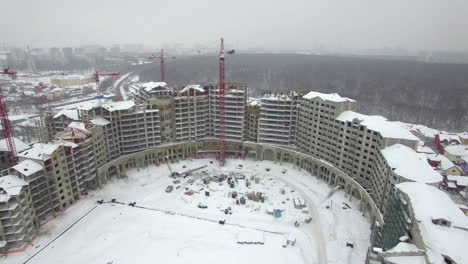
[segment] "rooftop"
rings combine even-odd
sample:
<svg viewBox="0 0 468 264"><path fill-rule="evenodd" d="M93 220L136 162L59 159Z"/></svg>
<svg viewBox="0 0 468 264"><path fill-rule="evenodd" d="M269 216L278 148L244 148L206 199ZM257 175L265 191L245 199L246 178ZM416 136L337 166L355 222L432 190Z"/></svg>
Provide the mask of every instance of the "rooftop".
<svg viewBox="0 0 468 264"><path fill-rule="evenodd" d="M468 156L468 145L449 145L444 148L444 150L450 154L455 156L459 156L463 157L464 156Z"/></svg>
<svg viewBox="0 0 468 264"><path fill-rule="evenodd" d="M106 102L102 104L102 108L103 108L111 112L113 111L126 110L127 110L135 106L135 102L131 100L127 101L109 102Z"/></svg>
<svg viewBox="0 0 468 264"><path fill-rule="evenodd" d="M19 152L30 148L30 146L22 141L15 137L13 137L13 141L15 145L16 151ZM6 139L1 139L0 142L0 151L9 151L7 144Z"/></svg>
<svg viewBox="0 0 468 264"><path fill-rule="evenodd" d="M427 159L425 155L421 153L417 153L409 147L399 144L394 144L394 145L387 147L381 151L383 155L387 161L389 165L394 171L398 175L402 177L411 181L421 182L428 183L436 183L442 181L442 176L436 171L428 164Z"/></svg>
<svg viewBox="0 0 468 264"><path fill-rule="evenodd" d="M76 120L80 120L79 116L78 111L77 109L66 109L62 110L53 116L53 118L57 118L63 115L64 116L68 117L69 119Z"/></svg>
<svg viewBox="0 0 468 264"><path fill-rule="evenodd" d="M428 159L436 161L440 161L440 166L443 171L447 170L455 166L455 164L446 157L444 155L438 154L425 154Z"/></svg>
<svg viewBox="0 0 468 264"><path fill-rule="evenodd" d="M205 92L205 91L201 85L188 85L184 87L181 91L181 93L183 93L192 89L200 92Z"/></svg>
<svg viewBox="0 0 468 264"><path fill-rule="evenodd" d="M146 91L150 91L155 88L160 87L166 88L167 87L167 83L165 82L148 82L144 83L138 83L139 86L144 88Z"/></svg>
<svg viewBox="0 0 468 264"><path fill-rule="evenodd" d="M25 181L16 176L11 175L7 175L7 176L0 177L0 188L4 190L7 194L11 196L20 194L22 187L28 185Z"/></svg>
<svg viewBox="0 0 468 264"><path fill-rule="evenodd" d="M463 186L467 187L468 185L468 176L451 175L447 175L447 180L450 181L457 182L455 183L459 186Z"/></svg>
<svg viewBox="0 0 468 264"><path fill-rule="evenodd" d="M302 97L302 98L307 99L319 98L325 101L342 102L348 101L351 102L355 102L355 100L349 98L343 97L336 93L326 94L318 92L311 91Z"/></svg>
<svg viewBox="0 0 468 264"><path fill-rule="evenodd" d="M365 115L352 111L344 111L335 119L345 122L356 122L366 127L371 130L378 132L385 138L403 139L410 140L418 140L418 138L414 135L407 129L404 128L397 123L389 121L385 118L381 116L373 116Z"/></svg>
<svg viewBox="0 0 468 264"><path fill-rule="evenodd" d="M74 128L82 131L85 132L89 133L89 132L86 128L85 124L82 122L72 122L67 126L70 128Z"/></svg>
<svg viewBox="0 0 468 264"><path fill-rule="evenodd" d="M447 142L454 141L458 141L456 142L460 143L460 139L458 135L452 134L448 134L442 133L438 135L441 142L442 141L446 140Z"/></svg>
<svg viewBox="0 0 468 264"><path fill-rule="evenodd" d="M104 118L100 116L96 116L94 119L90 120L91 123L95 125L105 126L106 125L110 124L111 122Z"/></svg>
<svg viewBox="0 0 468 264"><path fill-rule="evenodd" d="M442 191L435 187L420 183L405 182L396 185L397 188L408 196L418 225L421 232L422 239L425 245L430 263L444 264L443 255L450 257L457 263L466 263L466 245L468 245L468 219L451 199ZM444 219L451 222L451 227L446 227L437 225L432 222L433 219Z"/></svg>
<svg viewBox="0 0 468 264"><path fill-rule="evenodd" d="M53 152L60 146L59 144L47 143L35 143L32 148L19 153L18 154L19 157L21 157L39 160L45 160L49 159Z"/></svg>
<svg viewBox="0 0 468 264"><path fill-rule="evenodd" d="M42 165L39 164L31 160L25 160L18 163L18 164L12 167L14 169L25 176L29 176L43 169Z"/></svg>

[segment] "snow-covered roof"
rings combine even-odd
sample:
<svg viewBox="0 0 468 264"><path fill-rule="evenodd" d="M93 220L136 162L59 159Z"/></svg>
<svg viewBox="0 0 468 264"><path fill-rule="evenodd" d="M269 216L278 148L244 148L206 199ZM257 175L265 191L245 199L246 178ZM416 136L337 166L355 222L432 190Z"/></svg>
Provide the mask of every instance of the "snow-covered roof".
<svg viewBox="0 0 468 264"><path fill-rule="evenodd" d="M58 140L54 140L52 143L59 145L60 145L73 148L79 147L79 145L71 141L67 140L60 139Z"/></svg>
<svg viewBox="0 0 468 264"><path fill-rule="evenodd" d="M431 160L436 161L440 161L440 166L443 171L447 170L455 166L455 164L446 157L444 155L438 154L425 154L428 159Z"/></svg>
<svg viewBox="0 0 468 264"><path fill-rule="evenodd" d="M394 145L387 147L381 151L389 166L393 169L394 173L411 181L421 182L428 183L436 183L442 181L442 176L437 172L428 164L427 159L425 155L421 153L417 153L409 147L399 144L394 144Z"/></svg>
<svg viewBox="0 0 468 264"><path fill-rule="evenodd" d="M418 248L413 244L405 242L400 242L394 247L386 251L388 253L403 253L414 252L418 252L421 250Z"/></svg>
<svg viewBox="0 0 468 264"><path fill-rule="evenodd" d="M426 137L431 138L435 138L436 135L441 133L439 132L441 131L434 129L433 129L423 125L410 125L410 129L419 133Z"/></svg>
<svg viewBox="0 0 468 264"><path fill-rule="evenodd" d="M434 150L433 150L429 147L424 145L420 143L419 145L418 143L417 150L415 150L419 153L424 153L433 154L435 153Z"/></svg>
<svg viewBox="0 0 468 264"><path fill-rule="evenodd" d="M75 120L80 120L79 116L78 111L77 109L66 109L62 110L53 116L53 118L57 118L63 115L70 119Z"/></svg>
<svg viewBox="0 0 468 264"><path fill-rule="evenodd" d="M20 173L26 176L29 176L43 169L42 165L39 164L31 160L23 160L16 165L12 167L14 169Z"/></svg>
<svg viewBox="0 0 468 264"><path fill-rule="evenodd" d="M261 104L261 99L259 98L248 98L248 105L251 106L260 106Z"/></svg>
<svg viewBox="0 0 468 264"><path fill-rule="evenodd" d="M95 100L91 100L74 104L70 105L69 104L66 108L70 109L74 109L74 108L79 110L88 111L95 108L99 107L101 104L100 100L98 99L93 99Z"/></svg>
<svg viewBox="0 0 468 264"><path fill-rule="evenodd" d="M111 112L113 111L126 110L127 110L135 106L135 102L131 100L127 101L110 102L106 102L102 104L102 108L103 108Z"/></svg>
<svg viewBox="0 0 468 264"><path fill-rule="evenodd" d="M30 146L22 141L15 137L13 137L13 143L14 141L16 151L18 151L19 152L30 148ZM9 151L8 148L7 144L6 139L1 139L0 142L0 151Z"/></svg>
<svg viewBox="0 0 468 264"><path fill-rule="evenodd" d="M86 128L85 124L82 122L71 122L68 126L69 128L73 128L81 130L87 132L89 132Z"/></svg>
<svg viewBox="0 0 468 264"><path fill-rule="evenodd" d="M200 92L204 92L205 91L201 85L188 85L184 87L181 91L181 93L188 91L191 89L196 90Z"/></svg>
<svg viewBox="0 0 468 264"><path fill-rule="evenodd" d="M22 187L28 185L25 181L16 176L12 175L5 175L7 176L0 177L0 188L6 191L7 194L13 196L19 195L21 191Z"/></svg>
<svg viewBox="0 0 468 264"><path fill-rule="evenodd" d="M468 176L451 175L447 175L447 180L450 181L457 182L455 183L459 186L468 186Z"/></svg>
<svg viewBox="0 0 468 264"><path fill-rule="evenodd" d="M444 264L443 255L450 257L457 263L466 263L466 245L468 245L468 235L466 229L468 229L468 219L451 199L442 191L435 187L420 183L405 182L395 185L398 189L406 194L409 198L421 235L430 263ZM433 219L445 219L451 222L451 227L446 227L437 225L432 222Z"/></svg>
<svg viewBox="0 0 468 264"><path fill-rule="evenodd" d="M463 133L458 133L458 136L463 139L468 139L468 132L461 132Z"/></svg>
<svg viewBox="0 0 468 264"><path fill-rule="evenodd" d="M452 141L456 141L460 143L460 139L458 135L452 134L448 134L442 133L438 135L440 140L441 141L445 141L449 142Z"/></svg>
<svg viewBox="0 0 468 264"><path fill-rule="evenodd" d="M355 102L355 100L349 98L343 97L336 93L326 94L318 92L311 91L302 97L302 98L307 99L319 98L326 101L341 102L349 101L350 102Z"/></svg>
<svg viewBox="0 0 468 264"><path fill-rule="evenodd" d="M111 122L104 118L100 116L96 116L94 119L90 120L91 123L95 125L105 126L106 125L111 123Z"/></svg>
<svg viewBox="0 0 468 264"><path fill-rule="evenodd" d="M52 153L60 146L59 144L45 143L37 143L32 146L32 148L19 153L18 154L19 157L21 157L39 160L45 160L49 159Z"/></svg>
<svg viewBox="0 0 468 264"><path fill-rule="evenodd" d="M166 88L167 87L167 83L165 82L147 82L145 83L138 83L139 86L144 88L146 91L150 91L155 88L158 87L162 87Z"/></svg>
<svg viewBox="0 0 468 264"><path fill-rule="evenodd" d="M274 101L282 100L285 101L289 101L293 99L292 97L286 94L266 94L262 96L261 100L264 100L269 101L267 100Z"/></svg>
<svg viewBox="0 0 468 264"><path fill-rule="evenodd" d="M396 123L389 121L385 118L381 116L371 116L362 114L352 111L343 111L336 119L340 121L347 122L345 121L351 122L356 121L360 124L372 130L380 133L383 137L388 138L400 139L413 140L417 140L419 139L408 130L402 127Z"/></svg>
<svg viewBox="0 0 468 264"><path fill-rule="evenodd" d="M444 148L444 151L454 156L459 156L461 157L468 156L468 145L449 145Z"/></svg>

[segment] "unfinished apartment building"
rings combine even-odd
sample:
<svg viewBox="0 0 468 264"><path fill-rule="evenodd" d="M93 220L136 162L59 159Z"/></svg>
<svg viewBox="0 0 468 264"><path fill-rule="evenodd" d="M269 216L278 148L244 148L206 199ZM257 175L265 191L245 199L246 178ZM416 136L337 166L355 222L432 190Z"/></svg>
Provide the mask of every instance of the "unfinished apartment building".
<svg viewBox="0 0 468 264"><path fill-rule="evenodd" d="M159 128L160 143L167 143L176 141L175 106L174 98L176 95L174 88L168 88L165 82L150 82L146 83L137 84L135 88L138 92L134 95L134 99L137 104L142 105L145 109L158 111L159 119L158 130Z"/></svg>
<svg viewBox="0 0 468 264"><path fill-rule="evenodd" d="M33 207L33 201L28 183L13 175L7 175L0 178L0 251L4 252L13 249L22 247L34 238L38 229L39 225L35 211Z"/></svg>
<svg viewBox="0 0 468 264"><path fill-rule="evenodd" d="M39 223L42 223L55 215L54 209L49 191L48 183L45 174L44 167L37 163L31 160L23 160L16 165L8 169L2 171L1 174L3 176L10 175L14 175L21 179L29 185L33 203L33 206Z"/></svg>
<svg viewBox="0 0 468 264"><path fill-rule="evenodd" d="M293 92L285 94L266 94L261 99L260 116L258 120L258 143L272 144L277 145L295 145L295 141L297 114L297 108L300 98L300 94Z"/></svg>
<svg viewBox="0 0 468 264"><path fill-rule="evenodd" d="M206 89L200 85L189 85L176 92L176 96L174 97L175 119L175 127L176 141L194 141L203 139L208 136L209 114L209 98L208 89Z"/></svg>
<svg viewBox="0 0 468 264"><path fill-rule="evenodd" d="M127 154L135 152L158 145L161 141L160 128L159 110L155 109L148 109L143 105L137 105L132 101L108 102L103 102L96 100L94 101L84 102L76 106L76 109L80 118L80 122L91 123L102 127L107 150L109 156L108 160L114 159L123 154ZM54 126L56 118L64 118L56 115L49 123ZM56 134L65 128L59 127L62 129L54 129ZM67 119L68 123L63 123L68 126L73 120Z"/></svg>
<svg viewBox="0 0 468 264"><path fill-rule="evenodd" d="M380 116L368 116L351 111L354 107L354 100L334 94L326 94L311 92L302 97L298 116L297 145L299 150L329 162L352 177L365 188L369 190L370 194L378 205L384 201L380 198L385 195L384 186L390 184L386 176L378 173L380 165L378 158L382 149L393 144L400 143L415 149L417 145L417 138L406 130Z"/></svg>
<svg viewBox="0 0 468 264"><path fill-rule="evenodd" d="M72 147L70 143L63 144L49 143L35 143L31 149L18 153L18 156L21 161L30 160L39 164L43 169L47 184L48 192L50 196L55 213L61 211L76 201L80 196L78 185L75 180L74 180L77 176L69 164L73 159Z"/></svg>
<svg viewBox="0 0 468 264"><path fill-rule="evenodd" d="M160 118L161 142L165 143L178 141L199 140L209 137L219 137L219 91L218 87L210 84L202 85L190 85L182 87L167 87L165 83L158 83L150 82L139 84L135 87L138 91L135 95L135 99L138 104L143 104L149 109L158 109ZM247 100L247 87L245 84L233 83L226 83L225 110L225 138L228 140L243 140L245 107Z"/></svg>
<svg viewBox="0 0 468 264"><path fill-rule="evenodd" d="M257 142L258 138L258 122L260 115L260 99L253 99L251 98L245 108L244 135L244 140L248 141Z"/></svg>
<svg viewBox="0 0 468 264"><path fill-rule="evenodd" d="M225 83L225 139L228 140L242 141L244 138L244 124L245 108L247 101L248 90L247 85L238 83ZM209 137L219 138L219 124L220 120L219 115L219 90L217 86L210 86L209 89L210 98L209 113L210 117L209 132Z"/></svg>
<svg viewBox="0 0 468 264"><path fill-rule="evenodd" d="M109 161L109 157L102 126L93 124L89 121L87 124L80 122L72 122L68 127L54 136L53 142L60 144L68 143L70 145L72 153L72 160L68 161L68 167L72 170L75 177L72 177L73 187L77 186L75 193L79 194L78 198L82 195L86 195L88 189L92 189L99 185L96 175L96 168Z"/></svg>

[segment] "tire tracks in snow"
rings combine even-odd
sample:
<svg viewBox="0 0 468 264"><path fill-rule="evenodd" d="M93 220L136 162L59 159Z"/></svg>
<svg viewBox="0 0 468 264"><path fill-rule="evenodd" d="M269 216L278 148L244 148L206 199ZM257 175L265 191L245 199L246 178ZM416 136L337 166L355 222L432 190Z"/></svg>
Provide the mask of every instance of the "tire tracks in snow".
<svg viewBox="0 0 468 264"><path fill-rule="evenodd" d="M312 216L313 218L312 225L306 225L306 228L303 229L310 232L306 232L304 233L314 236L311 238L317 240L317 244L318 248L317 252L318 254L319 263L323 264L327 264L327 250L325 246L326 242L321 228L320 219L317 209L317 205L313 201L310 196L306 194L303 189L296 184L282 177L278 177L272 176L280 180L284 183L289 185L299 192L304 198L309 205L308 207L311 209ZM300 182L301 186L302 185L309 191L315 192L310 189L306 184Z"/></svg>

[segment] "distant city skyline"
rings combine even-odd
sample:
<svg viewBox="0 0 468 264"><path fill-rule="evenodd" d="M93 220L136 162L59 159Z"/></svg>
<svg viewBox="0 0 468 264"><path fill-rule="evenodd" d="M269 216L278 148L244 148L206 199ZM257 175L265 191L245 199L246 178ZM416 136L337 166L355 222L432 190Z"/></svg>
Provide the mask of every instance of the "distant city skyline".
<svg viewBox="0 0 468 264"><path fill-rule="evenodd" d="M468 26L468 1L459 0L445 1L432 0L392 1L359 0L353 1L321 1L317 0L271 1L262 0L252 1L241 0L234 2L209 0L203 1L152 1L148 0L130 1L119 0L111 1L99 1L83 0L79 2L56 0L33 1L19 0L2 3L2 19L0 23L0 35L4 44L15 46L48 47L56 46L63 47L99 43L107 46L119 43L141 43L148 47L160 47L176 45L187 47L203 46L217 40L222 36L226 38L226 45L241 49L290 50L318 50L323 49L335 51L380 49L385 48L415 51L423 50L466 51L468 46L468 35L465 31Z"/></svg>

